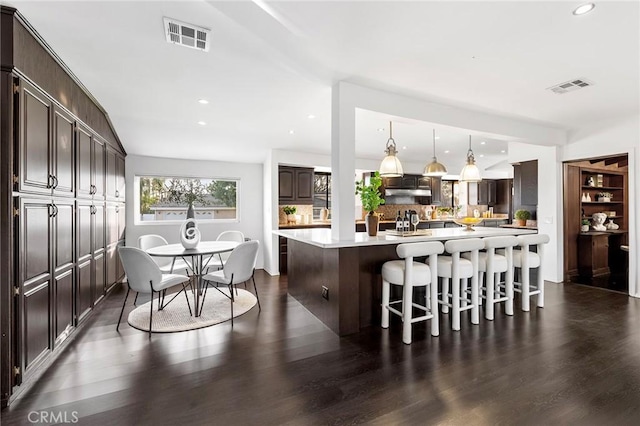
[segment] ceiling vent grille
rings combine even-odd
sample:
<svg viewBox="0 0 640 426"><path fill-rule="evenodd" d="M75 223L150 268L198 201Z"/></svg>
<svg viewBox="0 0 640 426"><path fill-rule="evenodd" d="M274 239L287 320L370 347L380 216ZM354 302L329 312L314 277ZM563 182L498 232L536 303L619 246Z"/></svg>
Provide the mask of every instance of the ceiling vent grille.
<svg viewBox="0 0 640 426"><path fill-rule="evenodd" d="M553 86L546 89L558 94L562 94L566 93L594 85L594 83L586 80L587 79L575 79L559 84Z"/></svg>
<svg viewBox="0 0 640 426"><path fill-rule="evenodd" d="M211 30L186 23L171 18L163 17L166 41L173 44L178 44L183 46L208 52L210 45Z"/></svg>

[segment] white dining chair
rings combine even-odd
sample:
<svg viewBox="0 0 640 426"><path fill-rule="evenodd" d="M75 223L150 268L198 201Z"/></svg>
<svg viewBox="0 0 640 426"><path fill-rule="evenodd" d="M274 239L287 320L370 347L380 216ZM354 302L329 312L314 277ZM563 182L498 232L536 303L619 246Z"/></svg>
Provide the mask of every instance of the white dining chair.
<svg viewBox="0 0 640 426"><path fill-rule="evenodd" d="M479 324L478 269L478 251L484 247L484 242L478 238L468 238L470 239L450 240L445 243L445 250L451 256L439 256L437 269L439 277L443 279L442 292L438 302L443 305L442 312L447 314L451 307L451 326L454 331L460 331L460 312L471 309L471 322L475 325ZM469 298L465 291L467 279L471 279L471 293ZM470 259L461 258L462 252L470 252ZM449 286L451 280L451 293L449 293Z"/></svg>
<svg viewBox="0 0 640 426"><path fill-rule="evenodd" d="M165 307L172 301L182 292L184 292L190 314L192 314L185 284L191 279L187 276L176 274L163 274L160 269L151 256L139 248L122 246L117 248L127 279L128 286L117 325L116 330L118 330L129 293L132 290L138 293L147 294L151 294L149 328L149 338L151 337L153 310L153 302L155 293L162 293L167 289L177 285L182 284L182 289L174 295L174 297L163 307ZM161 308L160 299L160 294L158 295L158 307Z"/></svg>
<svg viewBox="0 0 640 426"><path fill-rule="evenodd" d="M151 257L163 273L181 273L183 272L189 276L190 266L185 260L167 257ZM167 240L162 236L154 234L149 234L147 235L143 235L138 238L138 247L146 252L148 249L168 244Z"/></svg>
<svg viewBox="0 0 640 426"><path fill-rule="evenodd" d="M211 285L230 300L231 304L231 323L233 327L233 304L235 300L234 291L234 287L241 283L245 283L250 279L253 281L254 289L259 309L261 309L258 293L254 277L255 267L258 255L259 243L256 239L238 245L230 254L223 269L208 273L202 277L207 285L201 306L201 311L204 304L207 290ZM228 294L217 287L221 284L227 286Z"/></svg>
<svg viewBox="0 0 640 426"><path fill-rule="evenodd" d="M413 323L420 321L431 320L431 333L434 337L439 335L439 326L437 294L437 258L444 250L443 243L437 242L424 242L399 244L396 249L397 254L403 260L394 260L385 262L382 267L382 319L381 324L382 328L389 328L389 312L401 316L403 323L403 342L410 345L412 341L411 329ZM413 287L427 286L425 293L425 304L421 305L413 302ZM391 285L403 286L403 296L401 300L390 301L390 291ZM414 257L429 256L428 264L415 262ZM424 315L413 318L413 307L424 311ZM394 304L401 304L401 311L394 308Z"/></svg>
<svg viewBox="0 0 640 426"><path fill-rule="evenodd" d="M206 263L208 270L218 270L223 268L225 264L231 253L232 252L226 252L215 255L211 258ZM245 241L245 235L240 231L235 231L225 231L219 234L215 241L232 241L242 243Z"/></svg>

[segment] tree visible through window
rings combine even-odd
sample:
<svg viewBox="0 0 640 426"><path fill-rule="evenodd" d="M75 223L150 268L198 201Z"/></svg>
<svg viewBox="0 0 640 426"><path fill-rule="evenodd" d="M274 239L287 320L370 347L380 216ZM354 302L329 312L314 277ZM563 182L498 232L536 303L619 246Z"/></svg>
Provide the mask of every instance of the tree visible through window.
<svg viewBox="0 0 640 426"><path fill-rule="evenodd" d="M139 220L143 222L155 221L182 220L186 219L189 206L193 207L196 220L215 220L238 219L237 204L237 181L228 179L187 178L169 177L139 176Z"/></svg>

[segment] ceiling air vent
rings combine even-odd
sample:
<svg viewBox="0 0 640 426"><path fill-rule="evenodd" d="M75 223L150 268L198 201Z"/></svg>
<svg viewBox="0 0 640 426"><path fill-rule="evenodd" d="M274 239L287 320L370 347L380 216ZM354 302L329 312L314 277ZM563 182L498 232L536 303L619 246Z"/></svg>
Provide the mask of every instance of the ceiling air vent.
<svg viewBox="0 0 640 426"><path fill-rule="evenodd" d="M595 83L585 80L587 79L575 79L559 84L553 86L548 88L547 89L557 94L562 94L580 89L586 87L592 86Z"/></svg>
<svg viewBox="0 0 640 426"><path fill-rule="evenodd" d="M164 28L167 42L174 44L178 44L183 46L200 50L207 52L209 51L210 43L211 30L186 23L170 18L164 17Z"/></svg>

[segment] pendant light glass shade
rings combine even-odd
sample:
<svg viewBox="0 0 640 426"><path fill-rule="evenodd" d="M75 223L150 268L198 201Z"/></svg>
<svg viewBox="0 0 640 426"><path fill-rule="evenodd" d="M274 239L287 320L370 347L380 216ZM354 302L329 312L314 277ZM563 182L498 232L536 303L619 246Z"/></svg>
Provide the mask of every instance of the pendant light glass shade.
<svg viewBox="0 0 640 426"><path fill-rule="evenodd" d="M385 177L398 177L403 176L403 169L401 164L397 156L397 151L395 142L392 136L392 121L389 124L390 136L387 142L385 152L387 154L381 163L379 170L380 176Z"/></svg>
<svg viewBox="0 0 640 426"><path fill-rule="evenodd" d="M469 137L469 149L467 153L467 162L460 174L459 181L464 182L478 182L482 180L479 169L475 164L475 160L473 152L471 149L471 134Z"/></svg>
<svg viewBox="0 0 640 426"><path fill-rule="evenodd" d="M438 177L443 176L447 174L447 170L445 166L437 161L435 150L435 128L433 131L433 156L432 160L425 168L423 172L423 176L434 176Z"/></svg>

